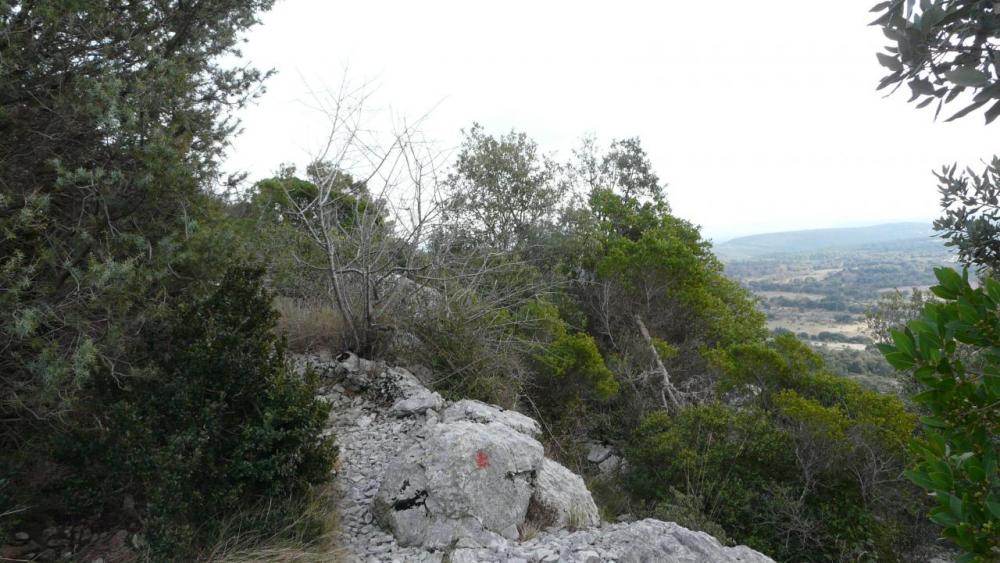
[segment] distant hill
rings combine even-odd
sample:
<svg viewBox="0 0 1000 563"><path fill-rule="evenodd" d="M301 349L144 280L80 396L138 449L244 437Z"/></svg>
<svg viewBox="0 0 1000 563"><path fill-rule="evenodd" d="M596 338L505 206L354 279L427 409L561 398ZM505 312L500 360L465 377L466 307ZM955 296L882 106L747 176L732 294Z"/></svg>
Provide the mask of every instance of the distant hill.
<svg viewBox="0 0 1000 563"><path fill-rule="evenodd" d="M881 250L941 247L943 242L932 237L933 232L930 224L918 222L904 222L862 227L820 229L769 233L740 237L714 246L714 252L724 260L741 260L758 258L771 255L791 253L806 253L820 251L836 251L856 249L877 249Z"/></svg>

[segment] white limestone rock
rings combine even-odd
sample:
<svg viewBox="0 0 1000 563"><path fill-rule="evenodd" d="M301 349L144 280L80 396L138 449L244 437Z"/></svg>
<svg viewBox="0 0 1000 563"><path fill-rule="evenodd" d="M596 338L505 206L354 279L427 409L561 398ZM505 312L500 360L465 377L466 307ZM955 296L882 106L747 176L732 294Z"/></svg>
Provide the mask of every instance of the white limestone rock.
<svg viewBox="0 0 1000 563"><path fill-rule="evenodd" d="M600 521L598 509L582 478L555 461L544 459L535 483L535 490L532 499L533 506L545 527L564 528L570 526L575 528L597 526Z"/></svg>
<svg viewBox="0 0 1000 563"><path fill-rule="evenodd" d="M444 422L459 421L464 420L482 423L489 423L493 422L505 425L517 431L532 437L540 436L541 430L540 425L533 419L515 411L502 409L499 407L474 400L462 400L453 404L446 409L442 416Z"/></svg>
<svg viewBox="0 0 1000 563"><path fill-rule="evenodd" d="M391 531L400 545L440 549L463 537L472 539L484 545L499 535L513 540L518 534L517 526L523 522L533 491L533 483L542 463L544 452L538 441L503 424L494 423L483 424L460 420L439 423L431 429L426 439L416 443L390 464L375 499L374 510L381 524Z"/></svg>
<svg viewBox="0 0 1000 563"><path fill-rule="evenodd" d="M438 410L444 405L444 401L440 394L424 389L419 389L406 398L402 398L395 402L390 409L390 413L398 417L403 417L423 414L429 410Z"/></svg>

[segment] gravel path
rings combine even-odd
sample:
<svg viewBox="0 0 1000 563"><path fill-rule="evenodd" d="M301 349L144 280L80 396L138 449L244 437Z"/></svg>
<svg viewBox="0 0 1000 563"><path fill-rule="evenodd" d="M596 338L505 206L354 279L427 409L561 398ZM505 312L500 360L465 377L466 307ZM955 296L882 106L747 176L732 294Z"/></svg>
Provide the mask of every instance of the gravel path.
<svg viewBox="0 0 1000 563"><path fill-rule="evenodd" d="M380 528L371 511L372 499L377 491L389 460L396 456L418 436L424 420L408 419L401 420L386 416L385 409L377 407L360 396L350 397L341 385L333 385L324 396L332 403L331 428L340 447L339 465L335 483L341 495L340 505L341 517L341 543L348 555L347 562L441 562L443 554L431 553L418 548L404 548L399 546L391 535Z"/></svg>

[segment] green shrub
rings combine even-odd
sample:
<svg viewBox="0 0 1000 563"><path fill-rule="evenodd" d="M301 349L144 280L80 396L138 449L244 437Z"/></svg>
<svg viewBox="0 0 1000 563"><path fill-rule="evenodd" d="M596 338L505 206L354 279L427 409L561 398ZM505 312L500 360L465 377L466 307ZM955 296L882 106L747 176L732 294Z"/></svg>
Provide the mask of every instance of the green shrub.
<svg viewBox="0 0 1000 563"><path fill-rule="evenodd" d="M696 511L722 526L728 536L774 555L769 542L757 538L769 535L763 516L772 483L794 480L794 460L791 455L790 437L770 423L765 413L757 409L734 411L720 403L687 408L673 417L662 411L652 413L643 418L625 454L632 469L627 478L627 486L633 494L649 503L651 511L676 502L675 490L701 502Z"/></svg>
<svg viewBox="0 0 1000 563"><path fill-rule="evenodd" d="M516 375L523 371L522 352L510 333L511 317L506 309L492 311L477 317L466 316L470 309L457 307L453 310L430 310L412 325L416 342L395 351L404 363L427 365L435 375L434 388L451 401L469 398L500 405L505 408L513 408L521 391L522 382Z"/></svg>
<svg viewBox="0 0 1000 563"><path fill-rule="evenodd" d="M899 400L862 389L856 383L824 373L786 373L771 367L772 375L784 378L785 388L772 391L759 405L737 409L717 403L689 407L672 416L662 411L644 417L626 451L632 469L626 480L631 493L646 502L649 514L678 519L721 538L726 537L763 551L778 560L832 561L866 559L898 560L914 534L910 533L914 502L897 478L906 461L906 443L916 423Z"/></svg>
<svg viewBox="0 0 1000 563"><path fill-rule="evenodd" d="M124 486L140 500L151 550L159 557L179 557L200 546L222 519L267 499L283 499L305 491L309 485L326 479L336 454L331 438L321 436L330 408L316 397L314 376L310 375L304 381L291 372L286 362L284 342L275 336L276 314L261 283L262 270L237 267L230 270L212 295L192 305L182 306L150 348L155 364L143 373L116 382L107 379L104 391L111 403L106 432L90 447L69 452L105 476L105 487Z"/></svg>
<svg viewBox="0 0 1000 563"><path fill-rule="evenodd" d="M518 317L519 325L518 335L533 344L536 351L532 355L534 370L537 378L554 380L563 391L570 389L577 395L592 395L599 399L607 399L618 393L619 385L612 372L608 369L593 337L585 333L571 332L558 307L546 301L536 300L528 303L520 309Z"/></svg>
<svg viewBox="0 0 1000 563"><path fill-rule="evenodd" d="M973 289L969 283L967 269L962 276L950 268L935 269L939 284L931 289L943 302L925 304L922 318L909 322L905 331L892 331L893 345L880 345L888 361L898 369L913 370L914 377L924 389L913 400L929 409L929 415L921 418L925 435L911 444L919 461L906 475L935 498L935 505L930 512L930 519L941 527L943 535L965 551L963 561L993 561L1000 558L1000 429L1000 282L985 278L983 287Z"/></svg>

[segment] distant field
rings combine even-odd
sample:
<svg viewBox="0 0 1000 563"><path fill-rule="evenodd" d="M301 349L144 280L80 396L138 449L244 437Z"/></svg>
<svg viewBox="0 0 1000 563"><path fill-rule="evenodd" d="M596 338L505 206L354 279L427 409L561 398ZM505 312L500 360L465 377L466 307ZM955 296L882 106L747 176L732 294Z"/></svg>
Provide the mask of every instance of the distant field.
<svg viewBox="0 0 1000 563"><path fill-rule="evenodd" d="M868 345L864 344L846 343L835 343L815 341L811 341L810 344L817 347L824 348L842 350L854 350L861 351L866 349Z"/></svg>
<svg viewBox="0 0 1000 563"><path fill-rule="evenodd" d="M914 287L925 289L934 283L933 268L951 263L951 256L940 240L931 238L929 224L906 223L856 229L832 229L761 235L737 239L718 245L716 251L725 264L727 275L739 281L759 298L770 330L783 329L793 332L825 355L829 353L847 366L865 366L852 374L860 377L883 376L889 371L878 353L866 348L870 343L865 324L865 313L883 293L896 290L907 291ZM865 361L848 361L852 353Z"/></svg>
<svg viewBox="0 0 1000 563"><path fill-rule="evenodd" d="M808 312L794 311L778 311L768 317L767 324L769 329L784 328L797 334L803 332L810 335L817 335L824 332L830 332L849 337L865 336L866 325L863 320L863 316L859 316L850 322L838 322L831 316L813 315Z"/></svg>
<svg viewBox="0 0 1000 563"><path fill-rule="evenodd" d="M754 294L764 299L768 299L780 297L791 299L799 299L818 300L822 299L822 295L798 292L776 291L759 291Z"/></svg>

